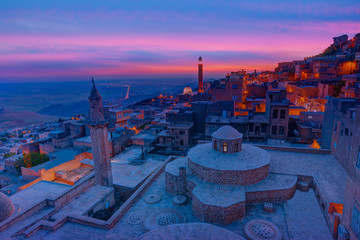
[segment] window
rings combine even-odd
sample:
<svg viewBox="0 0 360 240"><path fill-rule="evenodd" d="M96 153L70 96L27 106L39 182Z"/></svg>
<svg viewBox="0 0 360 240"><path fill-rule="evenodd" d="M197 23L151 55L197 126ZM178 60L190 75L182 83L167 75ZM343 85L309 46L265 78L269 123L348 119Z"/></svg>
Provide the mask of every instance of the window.
<svg viewBox="0 0 360 240"><path fill-rule="evenodd" d="M345 128L345 135L348 135L349 133L349 132L348 128Z"/></svg>
<svg viewBox="0 0 360 240"><path fill-rule="evenodd" d="M184 146L184 140L181 139L180 142L180 146Z"/></svg>
<svg viewBox="0 0 360 240"><path fill-rule="evenodd" d="M285 129L284 126L280 126L279 129L279 133L280 135L284 135L285 130L284 132Z"/></svg>
<svg viewBox="0 0 360 240"><path fill-rule="evenodd" d="M238 89L238 85L236 84L232 84L232 89Z"/></svg>
<svg viewBox="0 0 360 240"><path fill-rule="evenodd" d="M359 170L360 168L360 148L358 151L358 156L356 166Z"/></svg>
<svg viewBox="0 0 360 240"><path fill-rule="evenodd" d="M273 110L273 117L274 119L277 118L278 114L278 110Z"/></svg>
<svg viewBox="0 0 360 240"><path fill-rule="evenodd" d="M253 132L254 130L254 123L250 123L249 126L249 132Z"/></svg>
<svg viewBox="0 0 360 240"><path fill-rule="evenodd" d="M353 210L352 214L351 225L352 230L354 231L358 238L359 237L360 239L360 213L356 206L353 206Z"/></svg>
<svg viewBox="0 0 360 240"><path fill-rule="evenodd" d="M277 130L277 127L276 126L272 126L272 131L271 132L272 134L276 134Z"/></svg>
<svg viewBox="0 0 360 240"><path fill-rule="evenodd" d="M236 142L234 146L234 152L238 152L239 146L240 145Z"/></svg>
<svg viewBox="0 0 360 240"><path fill-rule="evenodd" d="M235 101L239 100L238 99L238 96L232 96L232 100Z"/></svg>
<svg viewBox="0 0 360 240"><path fill-rule="evenodd" d="M185 135L185 131L182 130L180 131L179 132L180 135Z"/></svg>
<svg viewBox="0 0 360 240"><path fill-rule="evenodd" d="M214 150L217 150L217 141L215 139L214 143L214 147L213 145Z"/></svg>
<svg viewBox="0 0 360 240"><path fill-rule="evenodd" d="M261 132L264 133L266 132L266 124L261 124Z"/></svg>
<svg viewBox="0 0 360 240"><path fill-rule="evenodd" d="M228 143L224 142L226 143L223 143L223 151L224 153L228 152Z"/></svg>
<svg viewBox="0 0 360 240"><path fill-rule="evenodd" d="M280 113L280 119L285 119L286 111L287 110L281 110Z"/></svg>

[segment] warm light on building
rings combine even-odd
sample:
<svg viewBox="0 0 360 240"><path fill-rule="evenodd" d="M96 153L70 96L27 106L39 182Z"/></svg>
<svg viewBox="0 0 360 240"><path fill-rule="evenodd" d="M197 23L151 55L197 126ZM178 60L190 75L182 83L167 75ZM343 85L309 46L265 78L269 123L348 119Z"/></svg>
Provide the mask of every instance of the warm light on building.
<svg viewBox="0 0 360 240"><path fill-rule="evenodd" d="M316 149L320 149L320 146L318 142L316 141L318 140L314 140L311 146L309 147Z"/></svg>

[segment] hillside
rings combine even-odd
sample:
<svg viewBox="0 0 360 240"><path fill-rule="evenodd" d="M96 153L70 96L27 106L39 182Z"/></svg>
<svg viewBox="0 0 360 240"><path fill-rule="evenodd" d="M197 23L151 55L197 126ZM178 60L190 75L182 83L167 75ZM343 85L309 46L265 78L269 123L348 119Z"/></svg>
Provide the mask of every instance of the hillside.
<svg viewBox="0 0 360 240"><path fill-rule="evenodd" d="M88 102L86 101L80 101L76 102L64 105L62 104L57 104L53 105L43 108L36 113L42 114L55 116L60 117L70 117L81 114L87 114L88 112Z"/></svg>
<svg viewBox="0 0 360 240"><path fill-rule="evenodd" d="M33 112L25 111L12 111L7 109L1 108L0 109L0 130L5 130L10 128L21 127L22 127L33 124L38 124L40 123L54 121L58 119L57 117L53 116L45 115Z"/></svg>

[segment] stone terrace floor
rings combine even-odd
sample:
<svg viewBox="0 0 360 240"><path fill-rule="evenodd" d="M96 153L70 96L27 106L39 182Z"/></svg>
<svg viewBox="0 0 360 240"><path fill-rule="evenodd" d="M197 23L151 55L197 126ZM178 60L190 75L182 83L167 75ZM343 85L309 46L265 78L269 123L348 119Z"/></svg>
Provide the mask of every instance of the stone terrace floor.
<svg viewBox="0 0 360 240"><path fill-rule="evenodd" d="M251 219L256 218L260 218L272 221L279 227L283 234L283 239L332 239L331 234L313 190L305 193L297 191L292 199L284 203L276 203L274 213L265 213L262 209L262 205L254 205L246 207L246 217L242 220L226 226L221 226L227 229L244 236L243 226ZM164 191L165 177L163 172L154 182L141 199L136 202L114 228L110 230L106 230L73 223L67 223L56 231L52 232L41 230L29 239L73 239L75 235L77 239L131 239L146 232L142 224L132 225L127 222L128 216L136 212L141 212L146 217L154 211L158 209L171 207L179 210L186 215L188 222L198 222L199 220L192 215L192 206L190 201L184 206L176 206L172 204L172 200L173 196ZM271 165L270 172L286 174L307 175L314 176L323 189L329 200L336 202L342 202L345 189L346 172L331 155L299 153L276 151L271 150ZM162 200L154 204L148 204L143 199L150 194L158 194L162 196Z"/></svg>
<svg viewBox="0 0 360 240"><path fill-rule="evenodd" d="M320 185L327 198L330 202L343 203L344 201L347 174L345 170L332 155L324 154L298 153L292 152L268 150L271 156L270 172L273 173L313 176Z"/></svg>

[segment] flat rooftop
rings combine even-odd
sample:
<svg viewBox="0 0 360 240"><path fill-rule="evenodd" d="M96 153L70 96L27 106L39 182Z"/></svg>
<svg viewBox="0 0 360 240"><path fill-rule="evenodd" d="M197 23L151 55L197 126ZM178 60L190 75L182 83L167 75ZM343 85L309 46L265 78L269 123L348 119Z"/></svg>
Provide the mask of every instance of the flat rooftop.
<svg viewBox="0 0 360 240"><path fill-rule="evenodd" d="M141 157L141 148L132 148L124 153L117 155L111 159L112 172L113 176L113 184L117 186L122 187L133 189L137 187L141 183L161 165L164 159L165 158L161 156L156 159L152 157L146 157L145 163L141 165L133 165L129 164L129 160L135 159Z"/></svg>
<svg viewBox="0 0 360 240"><path fill-rule="evenodd" d="M54 152L50 154L56 158L52 160L50 158L50 160L46 162L31 168L33 170L38 171L39 169L43 169L47 170L55 167L73 159L74 159L77 153L76 151L70 150L61 150L63 151L55 152Z"/></svg>
<svg viewBox="0 0 360 240"><path fill-rule="evenodd" d="M192 204L189 200L186 205L179 206L172 204L173 196L165 192L165 173L163 172L136 201L114 227L108 230L80 224L68 222L61 227L54 231L40 230L28 239L71 239L75 236L79 239L132 239L145 233L146 231L142 223L138 224L130 224L127 219L135 213L141 213L145 221L149 215L155 211L163 209L170 208L178 210L185 214L188 222L200 222L192 213ZM308 239L332 239L331 235L320 206L313 189L311 189L307 192L301 192L297 190L293 198L288 201L274 204L275 211L271 213L263 212L263 204L255 205L250 205L246 207L246 214L245 218L232 224L221 227L234 232L244 237L244 225L250 220L256 218L266 219L274 223L281 231L283 235L283 239L304 239L304 235ZM270 172L285 175L302 175L313 176L316 183L320 188L322 192L329 201L343 203L347 174L335 158L330 155L324 154L300 153L271 150L267 150L271 156L271 163ZM63 185L59 190L54 183L45 183L45 185L37 185L37 191L45 191L44 195L54 196L58 195L68 187ZM113 164L118 164L119 170L129 157L133 157L140 153L138 149L119 155L113 159ZM146 203L145 198L151 195L160 195L162 199L158 202L153 204ZM130 173L129 178L136 177L130 175L134 171L131 169L124 171ZM123 180L128 176L123 174Z"/></svg>
<svg viewBox="0 0 360 240"><path fill-rule="evenodd" d="M330 202L343 203L344 201L347 174L344 168L340 164L331 154L327 154L300 153L294 152L280 151L268 150L271 156L270 173L276 173L298 175L313 176L315 180L320 186L320 188Z"/></svg>

